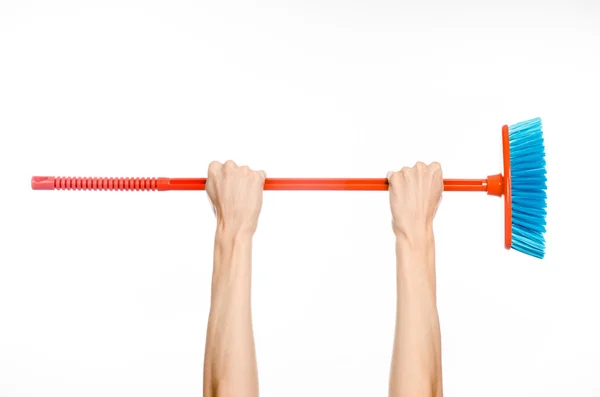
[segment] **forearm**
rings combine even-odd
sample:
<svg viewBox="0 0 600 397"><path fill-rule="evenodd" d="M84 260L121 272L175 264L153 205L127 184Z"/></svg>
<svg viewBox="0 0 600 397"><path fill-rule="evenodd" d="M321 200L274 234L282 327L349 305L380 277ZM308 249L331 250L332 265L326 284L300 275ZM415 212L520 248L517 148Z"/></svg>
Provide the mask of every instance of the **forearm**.
<svg viewBox="0 0 600 397"><path fill-rule="evenodd" d="M390 397L442 397L441 346L440 329L436 301L435 260L434 239L431 229L419 233L398 236L396 242L397 272L397 298L396 327L390 379Z"/></svg>
<svg viewBox="0 0 600 397"><path fill-rule="evenodd" d="M217 230L215 241L211 303L207 334L204 369L204 397L258 397L258 379L251 311L251 270L252 236L225 232Z"/></svg>

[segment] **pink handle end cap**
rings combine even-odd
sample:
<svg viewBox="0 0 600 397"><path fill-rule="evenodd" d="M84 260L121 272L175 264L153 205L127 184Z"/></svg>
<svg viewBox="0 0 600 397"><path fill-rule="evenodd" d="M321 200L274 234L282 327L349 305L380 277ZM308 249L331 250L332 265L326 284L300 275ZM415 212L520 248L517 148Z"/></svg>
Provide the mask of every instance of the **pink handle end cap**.
<svg viewBox="0 0 600 397"><path fill-rule="evenodd" d="M54 185L55 178L53 177L33 176L31 180L31 186L33 190L54 190L55 188L55 183Z"/></svg>

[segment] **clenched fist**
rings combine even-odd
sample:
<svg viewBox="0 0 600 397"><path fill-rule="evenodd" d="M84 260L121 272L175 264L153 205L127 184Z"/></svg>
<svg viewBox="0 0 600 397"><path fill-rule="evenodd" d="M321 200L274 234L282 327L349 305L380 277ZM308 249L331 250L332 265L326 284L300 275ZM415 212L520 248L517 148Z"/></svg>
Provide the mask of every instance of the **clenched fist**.
<svg viewBox="0 0 600 397"><path fill-rule="evenodd" d="M211 201L217 218L217 229L223 232L235 234L253 235L256 230L259 216L262 206L263 191L266 175L265 171L254 171L246 166L237 166L235 162L230 160L222 164L214 160L209 166L206 184L206 190Z"/></svg>
<svg viewBox="0 0 600 397"><path fill-rule="evenodd" d="M423 162L417 162L413 168L405 167L398 172L392 172L388 174L390 198L394 233L398 236L410 236L415 233L420 235L432 231L432 225L443 190L443 178L440 164L436 162L426 166Z"/></svg>

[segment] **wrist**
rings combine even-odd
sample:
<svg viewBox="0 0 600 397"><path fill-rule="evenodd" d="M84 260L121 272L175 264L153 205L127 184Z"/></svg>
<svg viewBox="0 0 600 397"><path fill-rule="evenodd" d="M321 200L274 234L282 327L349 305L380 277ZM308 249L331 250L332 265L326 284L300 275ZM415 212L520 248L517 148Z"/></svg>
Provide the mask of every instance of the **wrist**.
<svg viewBox="0 0 600 397"><path fill-rule="evenodd" d="M238 242L243 241L252 240L254 233L250 228L245 228L240 226L236 226L222 222L219 222L217 225L215 236L218 240L230 242Z"/></svg>
<svg viewBox="0 0 600 397"><path fill-rule="evenodd" d="M221 230L217 229L215 236L215 253L241 253L251 248L252 244L252 234L236 231Z"/></svg>
<svg viewBox="0 0 600 397"><path fill-rule="evenodd" d="M412 246L427 244L433 241L434 237L433 230L433 226L431 222L427 222L417 226L413 226L405 228L402 228L397 231L395 231L396 243L408 243Z"/></svg>
<svg viewBox="0 0 600 397"><path fill-rule="evenodd" d="M215 236L214 256L213 279L213 283L219 280L232 280L232 278L238 280L243 280L250 276L252 245L252 234L244 233L238 231L217 229Z"/></svg>
<svg viewBox="0 0 600 397"><path fill-rule="evenodd" d="M431 227L425 227L410 229L397 234L396 238L397 276L406 281L415 279L415 274L421 275L425 275L427 280L435 280L434 249L435 244L433 230Z"/></svg>

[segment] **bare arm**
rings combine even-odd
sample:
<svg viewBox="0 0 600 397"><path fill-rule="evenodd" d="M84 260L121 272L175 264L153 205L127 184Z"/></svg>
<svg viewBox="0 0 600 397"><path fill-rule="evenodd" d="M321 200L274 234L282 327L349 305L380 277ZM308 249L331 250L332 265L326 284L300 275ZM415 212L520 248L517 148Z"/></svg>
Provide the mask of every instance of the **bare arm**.
<svg viewBox="0 0 600 397"><path fill-rule="evenodd" d="M217 230L215 236L215 241L210 313L208 323L204 369L204 397L258 397L258 375L251 312L251 281L252 237L255 231L262 203L262 191L265 177L264 172L254 172L245 167L237 167L232 161L224 164L210 163L207 190L215 209L217 217Z"/></svg>
<svg viewBox="0 0 600 397"><path fill-rule="evenodd" d="M392 208L396 246L397 298L396 325L390 379L389 397L442 397L441 342L439 320L436 302L435 250L432 224L443 187L441 168L437 163L427 166L418 162L414 168L404 168L401 172L390 174L390 203Z"/></svg>

